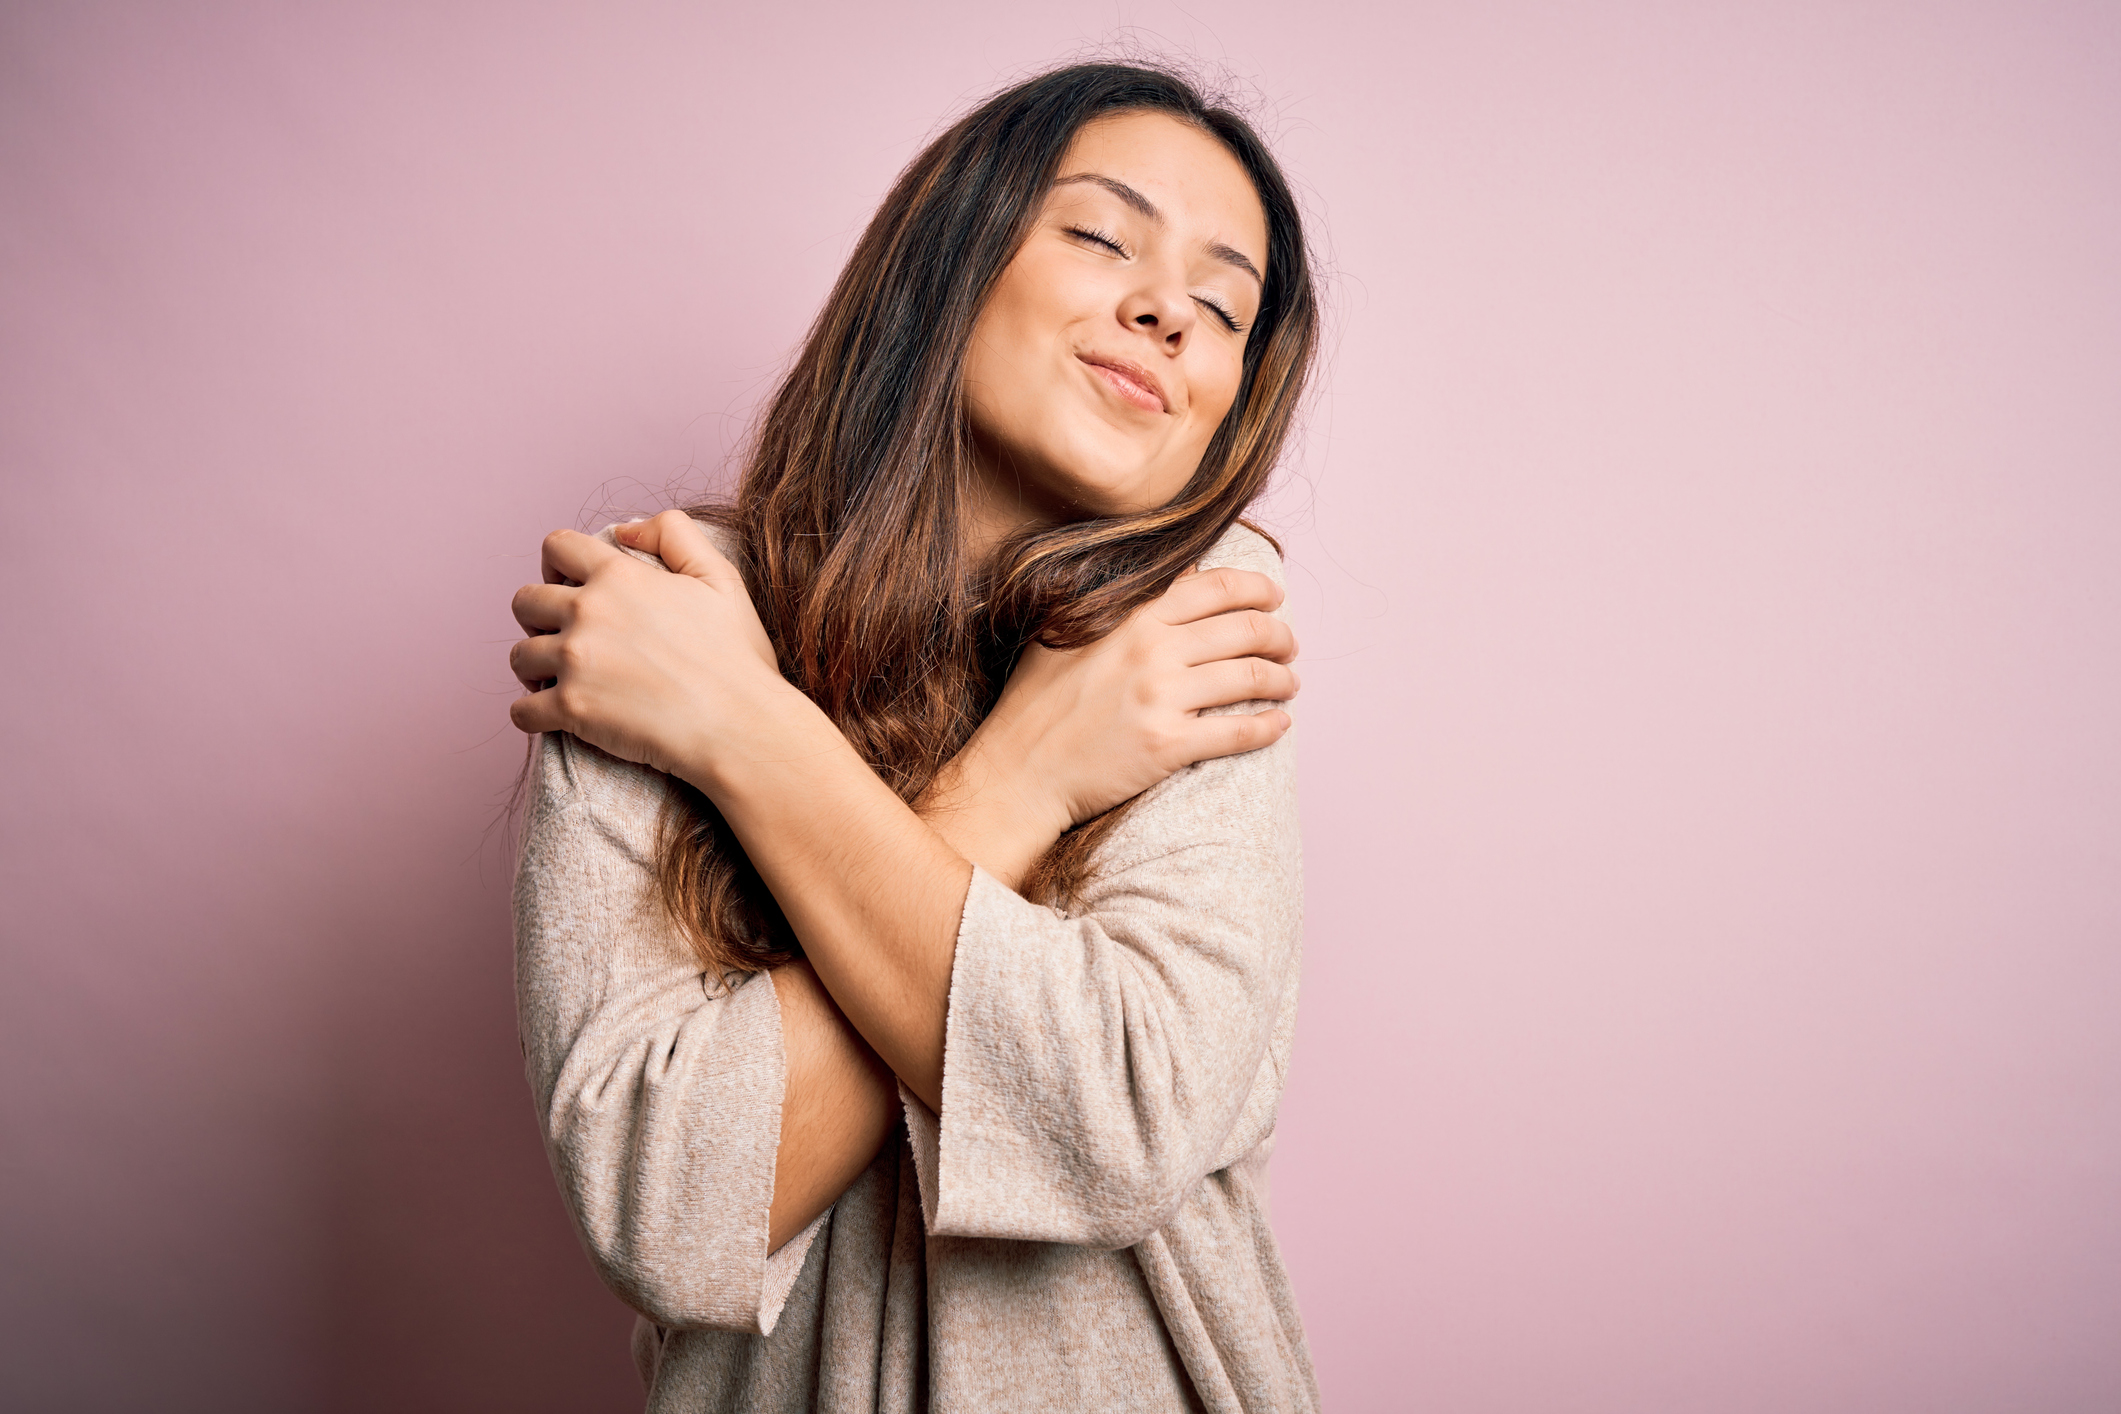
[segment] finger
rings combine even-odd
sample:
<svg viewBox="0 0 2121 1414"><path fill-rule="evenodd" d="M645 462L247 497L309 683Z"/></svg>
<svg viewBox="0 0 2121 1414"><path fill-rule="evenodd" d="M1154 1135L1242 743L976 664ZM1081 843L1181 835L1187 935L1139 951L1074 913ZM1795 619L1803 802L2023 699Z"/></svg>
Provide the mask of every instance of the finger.
<svg viewBox="0 0 2121 1414"><path fill-rule="evenodd" d="M518 680L534 690L559 678L562 654L560 636L556 634L543 634L516 642L509 650L509 666Z"/></svg>
<svg viewBox="0 0 2121 1414"><path fill-rule="evenodd" d="M1257 657L1287 664L1295 659L1298 649L1296 637L1289 625L1267 612L1255 609L1233 611L1200 619L1181 626L1189 666L1226 658Z"/></svg>
<svg viewBox="0 0 2121 1414"><path fill-rule="evenodd" d="M1287 733L1292 723L1291 715L1279 709L1270 709L1259 712L1196 718L1187 734L1185 752L1193 763L1260 749L1271 745Z"/></svg>
<svg viewBox="0 0 2121 1414"><path fill-rule="evenodd" d="M529 693L516 699L510 704L509 713L512 725L527 733L534 733L567 730L558 707L558 688L549 688Z"/></svg>
<svg viewBox="0 0 2121 1414"><path fill-rule="evenodd" d="M581 585L598 569L616 560L621 562L626 558L620 550L599 540L572 530L562 529L549 534L541 545L541 559L547 583L568 582Z"/></svg>
<svg viewBox="0 0 2121 1414"><path fill-rule="evenodd" d="M1289 666L1260 658L1239 658L1213 662L1190 669L1182 679L1179 704L1190 711L1255 701L1291 701L1300 689L1300 679Z"/></svg>
<svg viewBox="0 0 2121 1414"><path fill-rule="evenodd" d="M615 535L630 548L659 556L671 570L717 585L742 582L734 565L716 549L702 526L682 511L670 510L645 521L633 522L615 528Z"/></svg>
<svg viewBox="0 0 2121 1414"><path fill-rule="evenodd" d="M612 528L614 539L627 548L653 555L660 553L660 527L657 523L657 518L643 518L616 524Z"/></svg>
<svg viewBox="0 0 2121 1414"><path fill-rule="evenodd" d="M525 586L518 590L511 603L512 612L520 626L531 633L551 633L565 627L578 589L554 583Z"/></svg>
<svg viewBox="0 0 2121 1414"><path fill-rule="evenodd" d="M1178 579L1156 603L1156 613L1167 623L1176 625L1239 609L1275 610L1283 602L1283 589L1270 578L1262 573L1220 566Z"/></svg>

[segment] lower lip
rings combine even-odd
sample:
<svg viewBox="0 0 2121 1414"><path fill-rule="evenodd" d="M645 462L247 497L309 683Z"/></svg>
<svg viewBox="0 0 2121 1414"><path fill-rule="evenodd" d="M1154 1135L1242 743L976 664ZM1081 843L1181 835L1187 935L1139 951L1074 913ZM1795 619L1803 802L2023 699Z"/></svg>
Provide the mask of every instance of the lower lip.
<svg viewBox="0 0 2121 1414"><path fill-rule="evenodd" d="M1163 401L1152 392L1109 366L1085 362L1087 366L1105 382L1120 398L1136 407L1161 414L1166 411Z"/></svg>

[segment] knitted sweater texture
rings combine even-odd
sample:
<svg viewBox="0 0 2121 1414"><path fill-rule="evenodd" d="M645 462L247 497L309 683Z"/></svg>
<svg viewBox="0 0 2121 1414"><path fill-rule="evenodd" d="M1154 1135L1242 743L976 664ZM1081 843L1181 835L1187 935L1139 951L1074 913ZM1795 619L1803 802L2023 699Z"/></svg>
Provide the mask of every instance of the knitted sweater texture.
<svg viewBox="0 0 2121 1414"><path fill-rule="evenodd" d="M1265 1171L1294 1022L1302 925L1293 732L1264 750L1190 766L1147 792L1102 846L1081 901L1068 913L1026 901L976 868L963 908L950 987L941 1116L902 1090L904 1119L864 1174L806 1230L769 1256L766 1238L786 1067L775 987L763 973L712 983L654 902L655 841L670 782L557 733L541 738L515 891L518 1005L526 1067L554 1173L590 1257L609 1287L640 1314L633 1347L652 1411L990 1414L994 1411L1315 1411L1318 1402L1301 1326L1266 1217ZM1280 575L1279 559L1260 537L1238 526L1203 561Z"/></svg>

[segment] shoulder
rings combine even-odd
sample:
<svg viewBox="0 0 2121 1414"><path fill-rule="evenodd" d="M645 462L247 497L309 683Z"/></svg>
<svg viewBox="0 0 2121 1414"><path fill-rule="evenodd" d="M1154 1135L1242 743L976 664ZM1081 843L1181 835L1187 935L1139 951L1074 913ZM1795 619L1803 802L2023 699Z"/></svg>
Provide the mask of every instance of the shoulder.
<svg viewBox="0 0 2121 1414"><path fill-rule="evenodd" d="M533 748L530 807L533 826L574 828L584 825L633 854L650 857L662 813L672 802L674 791L670 778L644 766L615 757L566 733L544 733ZM739 544L733 531L705 521L701 525L718 551L734 559ZM648 564L664 568L659 558L616 544L616 522L597 531L594 537Z"/></svg>
<svg viewBox="0 0 2121 1414"><path fill-rule="evenodd" d="M1237 568L1265 574L1277 583L1285 583L1282 558L1275 545L1261 533L1242 523L1233 523L1202 558L1199 564L1200 569Z"/></svg>
<svg viewBox="0 0 2121 1414"><path fill-rule="evenodd" d="M1262 574L1286 591L1287 583L1284 565L1278 546L1265 535L1243 523L1233 523L1198 562L1198 569L1209 570L1226 568L1243 570ZM1275 616L1291 623L1291 609L1285 597L1283 604L1273 612Z"/></svg>
<svg viewBox="0 0 2121 1414"><path fill-rule="evenodd" d="M1141 794L1097 849L1083 896L1087 903L1141 886L1138 869L1146 865L1157 878L1198 870L1236 869L1239 874L1258 873L1264 860L1273 879L1294 878L1301 855L1295 801L1294 730L1264 748L1190 764ZM1198 563L1203 570L1229 568L1257 572L1285 585L1282 558L1273 543L1256 530L1234 523ZM1290 710L1293 704L1252 701L1205 709L1202 715L1249 714L1272 706ZM1274 612L1286 620L1288 604Z"/></svg>
<svg viewBox="0 0 2121 1414"><path fill-rule="evenodd" d="M609 754L566 732L546 732L533 739L517 799L523 815L518 854L518 881L568 871L650 873L656 868L666 814L682 802L679 787L665 774ZM655 567L664 568L661 559L617 545L615 523L598 530L593 537ZM735 558L736 536L719 525L702 523L717 551Z"/></svg>
<svg viewBox="0 0 2121 1414"><path fill-rule="evenodd" d="M542 733L532 748L528 821L528 840L556 831L566 836L585 830L642 858L651 856L660 817L672 798L671 781L660 772L617 758L565 732ZM618 544L615 533L619 523L611 523L595 532L594 538L648 564L664 569L661 559ZM720 552L729 554L735 539L720 527L707 524L706 530Z"/></svg>
<svg viewBox="0 0 2121 1414"><path fill-rule="evenodd" d="M644 863L655 856L662 815L674 798L669 778L640 765L610 755L564 732L543 733L534 744L524 844L526 848L539 841L591 839Z"/></svg>

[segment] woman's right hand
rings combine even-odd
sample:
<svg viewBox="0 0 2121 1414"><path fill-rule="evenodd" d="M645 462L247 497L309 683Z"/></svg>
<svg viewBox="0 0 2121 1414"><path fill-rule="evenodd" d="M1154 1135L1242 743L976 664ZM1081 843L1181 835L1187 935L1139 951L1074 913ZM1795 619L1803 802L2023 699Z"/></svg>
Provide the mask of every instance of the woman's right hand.
<svg viewBox="0 0 2121 1414"><path fill-rule="evenodd" d="M1109 636L1079 650L1058 651L1034 644L1026 649L991 714L919 803L930 824L958 850L1013 887L1064 831L1146 790L1187 765L1269 746L1288 730L1291 718L1281 709L1206 716L1203 710L1259 700L1287 701L1297 694L1296 637L1272 612L1283 602L1282 588L1266 575L1230 567L1184 575L1162 596L1139 609Z"/></svg>

